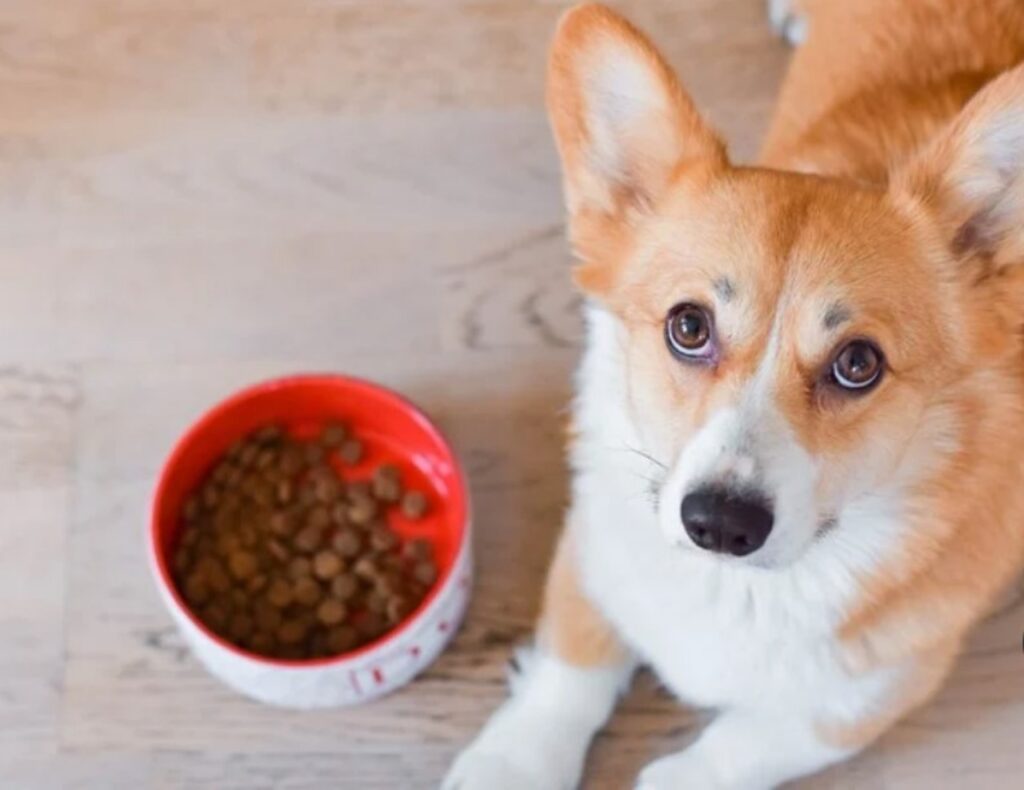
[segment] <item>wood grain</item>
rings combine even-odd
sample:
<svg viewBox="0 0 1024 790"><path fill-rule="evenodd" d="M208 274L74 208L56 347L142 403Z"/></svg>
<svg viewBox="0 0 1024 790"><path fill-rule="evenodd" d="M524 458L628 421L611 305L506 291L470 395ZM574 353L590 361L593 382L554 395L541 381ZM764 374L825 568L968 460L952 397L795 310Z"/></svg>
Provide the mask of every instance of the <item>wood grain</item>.
<svg viewBox="0 0 1024 790"><path fill-rule="evenodd" d="M504 695L504 663L529 636L545 568L566 500L561 438L582 327L568 273L557 165L542 107L544 51L563 3L547 0L95 0L9 0L0 10L0 517L0 786L14 788L432 788L455 753ZM218 686L190 657L161 608L146 569L143 538L152 479L175 436L210 402L255 379L297 370L341 370L378 379L416 398L449 432L469 471L476 509L478 577L468 621L450 650L412 687L363 709L298 714L256 706ZM811 788L1016 787L1024 762L1017 743L1024 724L1024 607L1017 601L979 631L950 688L860 759L802 785ZM618 5L651 30L741 159L756 150L787 54L770 35L760 0L632 0ZM623 789L646 761L692 740L704 715L683 710L645 675L596 743L585 787Z"/></svg>

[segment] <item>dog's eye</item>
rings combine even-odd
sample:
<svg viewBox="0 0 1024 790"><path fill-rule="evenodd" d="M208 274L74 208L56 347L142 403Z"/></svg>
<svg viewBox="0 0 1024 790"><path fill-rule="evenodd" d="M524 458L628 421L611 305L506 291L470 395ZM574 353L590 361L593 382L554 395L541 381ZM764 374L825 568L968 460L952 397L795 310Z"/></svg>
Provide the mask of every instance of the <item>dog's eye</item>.
<svg viewBox="0 0 1024 790"><path fill-rule="evenodd" d="M873 344L864 340L854 340L843 347L836 356L831 367L831 375L835 383L844 389L854 391L864 391L876 385L881 378L884 367L883 353Z"/></svg>
<svg viewBox="0 0 1024 790"><path fill-rule="evenodd" d="M665 328L666 341L674 354L680 357L695 359L706 358L710 356L713 350L711 318L703 308L688 302L674 306L668 313Z"/></svg>

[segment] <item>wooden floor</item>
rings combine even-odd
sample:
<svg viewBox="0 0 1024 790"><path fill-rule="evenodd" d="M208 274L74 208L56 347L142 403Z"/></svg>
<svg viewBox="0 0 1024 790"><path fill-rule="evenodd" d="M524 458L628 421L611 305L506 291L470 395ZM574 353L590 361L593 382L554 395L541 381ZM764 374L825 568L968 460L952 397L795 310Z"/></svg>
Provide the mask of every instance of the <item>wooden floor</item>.
<svg viewBox="0 0 1024 790"><path fill-rule="evenodd" d="M429 788L503 695L503 662L528 632L565 495L559 435L580 333L563 234L556 160L541 107L544 50L562 3L539 0L148 0L9 0L0 6L0 644L0 788ZM349 371L401 388L434 414L454 439L470 473L476 508L478 580L468 622L447 654L409 689L359 710L292 714L259 706L225 691L189 657L157 599L143 557L147 499L163 455L180 430L211 401L263 376L308 369ZM1024 767L1024 607L1016 604L981 628L948 690L863 757L801 786L817 788L1019 788ZM619 4L656 35L740 158L752 156L785 65L786 51L769 35L761 0L641 0ZM587 788L626 788L642 763L692 738L696 719L643 679L594 748Z"/></svg>

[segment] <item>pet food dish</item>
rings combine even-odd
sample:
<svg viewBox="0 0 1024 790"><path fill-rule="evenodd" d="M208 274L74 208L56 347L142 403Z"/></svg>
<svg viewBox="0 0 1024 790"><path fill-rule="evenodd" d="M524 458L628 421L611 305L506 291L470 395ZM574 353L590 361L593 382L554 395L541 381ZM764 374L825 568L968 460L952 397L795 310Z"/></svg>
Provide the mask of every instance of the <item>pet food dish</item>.
<svg viewBox="0 0 1024 790"><path fill-rule="evenodd" d="M470 582L468 503L462 475L448 445L422 413L393 393L363 381L336 376L305 376L269 382L242 392L209 412L181 439L163 470L154 499L151 538L154 573L166 603L194 652L212 673L239 691L265 702L294 707L319 707L350 704L382 695L408 681L437 655L450 638L464 613Z"/></svg>

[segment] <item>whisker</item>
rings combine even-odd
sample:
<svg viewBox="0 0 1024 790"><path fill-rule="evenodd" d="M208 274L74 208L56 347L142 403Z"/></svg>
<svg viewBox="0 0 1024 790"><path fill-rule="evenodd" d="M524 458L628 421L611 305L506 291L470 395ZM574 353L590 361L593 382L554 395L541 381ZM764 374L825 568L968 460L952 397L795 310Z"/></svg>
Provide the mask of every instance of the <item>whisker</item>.
<svg viewBox="0 0 1024 790"><path fill-rule="evenodd" d="M646 498L654 511L656 512L658 507L659 494L660 488L664 481L664 479L653 478L639 473L634 473L634 476L646 484L642 490L636 492L629 497L631 500L637 497L642 496Z"/></svg>
<svg viewBox="0 0 1024 790"><path fill-rule="evenodd" d="M629 452L635 454L651 463L659 468L664 470L668 468L667 465L660 461L649 453L634 447L628 445L624 445L621 447L607 447L610 449L621 452Z"/></svg>

